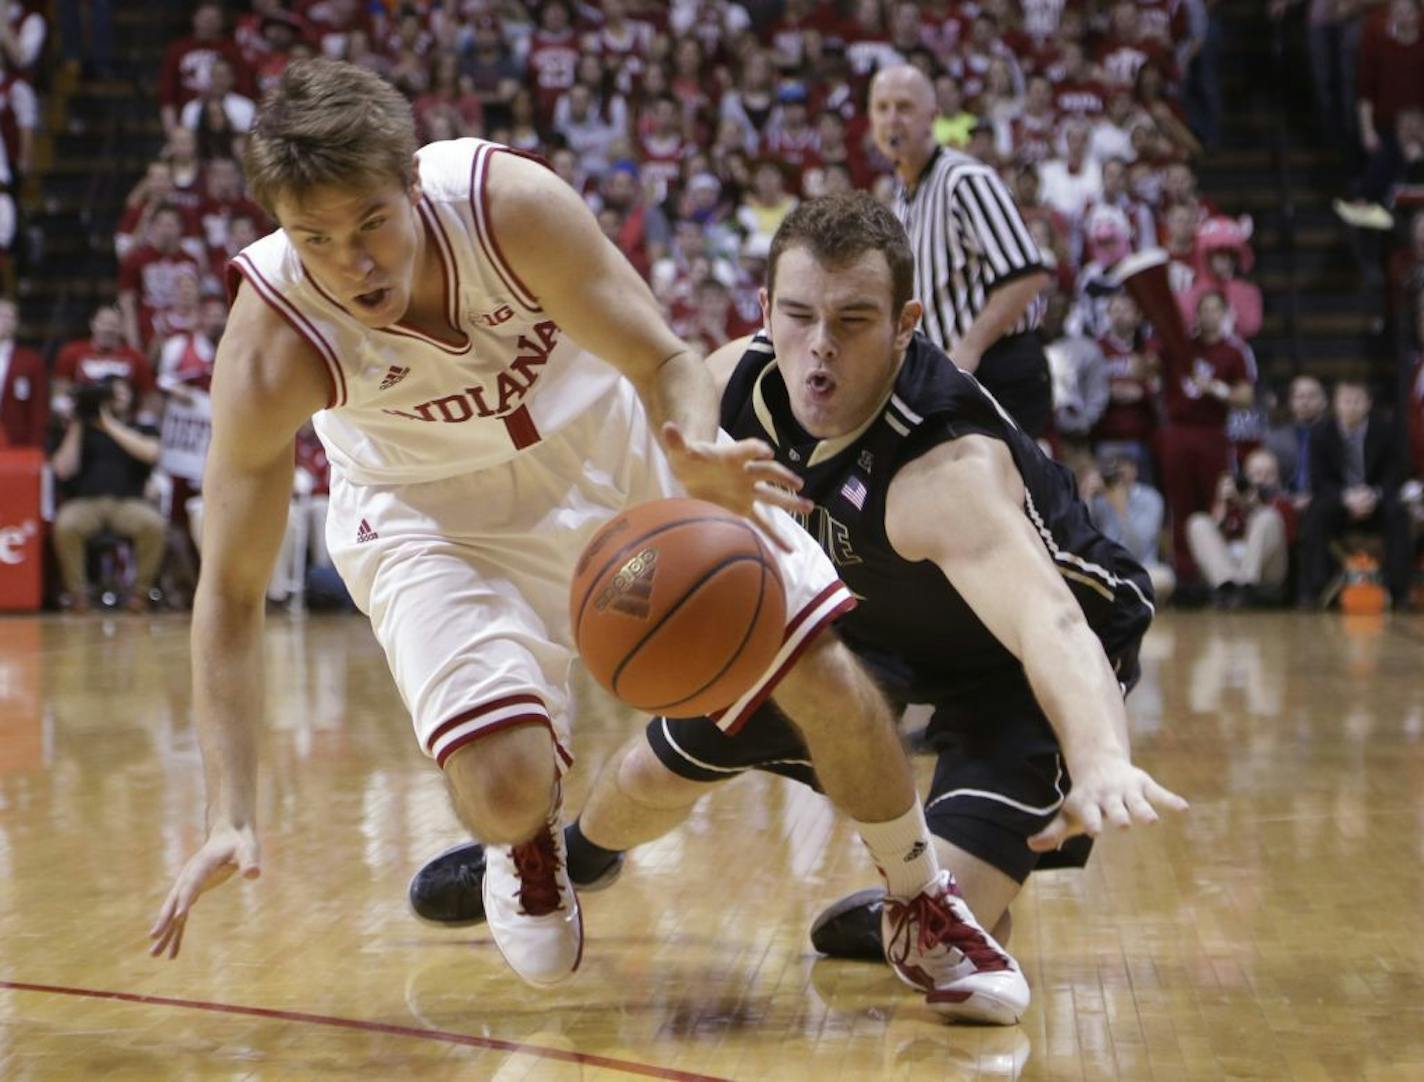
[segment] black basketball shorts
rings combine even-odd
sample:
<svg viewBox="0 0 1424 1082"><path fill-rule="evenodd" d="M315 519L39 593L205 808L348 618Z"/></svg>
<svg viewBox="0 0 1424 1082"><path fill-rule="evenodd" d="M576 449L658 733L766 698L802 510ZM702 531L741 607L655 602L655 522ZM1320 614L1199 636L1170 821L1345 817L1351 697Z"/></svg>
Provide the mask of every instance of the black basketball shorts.
<svg viewBox="0 0 1424 1082"><path fill-rule="evenodd" d="M932 833L996 867L1020 883L1035 869L1084 866L1091 848L1091 838L1074 838L1056 852L1041 855L1029 849L1026 840L1053 820L1071 784L1057 753L1016 753L1013 737L1020 725L986 719L982 740L940 728L932 717L929 736L938 756L932 784L926 800L926 817ZM645 730L650 746L661 762L676 775L695 781L720 782L752 768L778 774L820 790L804 740L774 704L766 703L736 735L728 735L708 719L653 718Z"/></svg>

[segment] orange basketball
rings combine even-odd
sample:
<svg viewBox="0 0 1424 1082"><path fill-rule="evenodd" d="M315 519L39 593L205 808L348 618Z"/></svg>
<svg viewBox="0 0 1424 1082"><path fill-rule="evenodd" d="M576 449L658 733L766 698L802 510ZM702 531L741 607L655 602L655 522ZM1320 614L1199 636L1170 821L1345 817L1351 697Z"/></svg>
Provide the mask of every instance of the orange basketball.
<svg viewBox="0 0 1424 1082"><path fill-rule="evenodd" d="M594 679L625 703L647 713L684 717L708 715L732 705L769 669L783 641L786 604L781 577L764 542L748 522L719 506L693 498L657 500L630 508L605 525L587 545L576 567L570 597L571 621L578 650Z"/></svg>

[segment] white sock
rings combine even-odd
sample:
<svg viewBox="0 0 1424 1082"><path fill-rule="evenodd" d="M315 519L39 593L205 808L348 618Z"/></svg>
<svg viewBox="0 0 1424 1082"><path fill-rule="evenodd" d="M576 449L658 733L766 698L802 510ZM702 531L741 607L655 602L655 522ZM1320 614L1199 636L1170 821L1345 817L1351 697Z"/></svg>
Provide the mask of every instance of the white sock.
<svg viewBox="0 0 1424 1082"><path fill-rule="evenodd" d="M886 881L889 894L902 899L914 898L939 874L937 855L930 837L921 802L916 798L910 809L896 819L876 823L856 822L856 827Z"/></svg>

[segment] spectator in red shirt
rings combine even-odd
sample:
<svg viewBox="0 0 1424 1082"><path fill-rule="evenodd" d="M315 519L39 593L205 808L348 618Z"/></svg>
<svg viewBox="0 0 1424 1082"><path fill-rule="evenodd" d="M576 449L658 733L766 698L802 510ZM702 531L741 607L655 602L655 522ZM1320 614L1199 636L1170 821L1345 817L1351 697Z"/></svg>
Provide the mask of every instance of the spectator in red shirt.
<svg viewBox="0 0 1424 1082"><path fill-rule="evenodd" d="M19 233L19 208L15 197L32 164L35 133L39 123L39 104L33 89L20 75L0 69L0 266L5 263Z"/></svg>
<svg viewBox="0 0 1424 1082"><path fill-rule="evenodd" d="M125 340L134 349L145 350L153 335L154 315L174 305L177 275L186 272L201 275L201 267L197 260L182 247L182 218L176 207L164 206L154 212L149 228L148 242L131 251L121 263L118 276L118 304L123 317Z"/></svg>
<svg viewBox="0 0 1424 1082"><path fill-rule="evenodd" d="M1361 142L1366 154L1374 155L1392 136L1397 115L1408 108L1424 108L1424 44L1418 0L1390 0L1383 24L1371 26L1362 37L1358 65L1358 108Z"/></svg>
<svg viewBox="0 0 1424 1082"><path fill-rule="evenodd" d="M362 32L369 38L373 25L366 5L360 0L315 0L304 5L302 12L308 24L311 37L321 55L338 59L348 59L351 35L355 32Z"/></svg>
<svg viewBox="0 0 1424 1082"><path fill-rule="evenodd" d="M1150 357L1142 333L1142 315L1135 301L1125 292L1113 294L1107 302L1107 330L1096 342L1103 355L1108 377L1108 403L1091 434L1095 455L1131 453L1142 476L1149 479L1153 476L1148 452L1153 443L1157 426L1157 413L1154 397L1156 379L1153 373L1155 358Z"/></svg>
<svg viewBox="0 0 1424 1082"><path fill-rule="evenodd" d="M783 84L778 92L778 103L769 120L764 140L764 152L787 166L791 174L791 189L800 191L802 172L820 163L820 141L817 130L809 124L807 105L809 96L803 83L791 81Z"/></svg>
<svg viewBox="0 0 1424 1082"><path fill-rule="evenodd" d="M126 199L125 206L115 231L115 255L120 262L137 246L144 242L153 213L161 206L171 206L173 190L171 170L167 162L160 159L150 163L144 175L131 189ZM196 218L180 215L183 219L183 228L186 235L199 236Z"/></svg>
<svg viewBox="0 0 1424 1082"><path fill-rule="evenodd" d="M1111 9L1111 32L1098 48L1097 59L1108 82L1123 86L1133 87L1140 66L1150 60L1157 62L1169 80L1175 82L1177 78L1175 58L1166 44L1143 33L1138 5L1132 0L1119 0Z"/></svg>
<svg viewBox="0 0 1424 1082"><path fill-rule="evenodd" d="M280 78L290 60L297 56L305 45L303 39L305 24L298 17L282 10L261 17L260 24L261 35L266 47L263 57L254 69L255 95L259 100Z"/></svg>
<svg viewBox="0 0 1424 1082"><path fill-rule="evenodd" d="M204 245L210 262L214 262L216 253L222 253L215 269L219 282L223 279L222 265L229 256L240 250L229 243L229 232L234 219L242 216L252 220L260 237L271 229L263 209L245 195L243 187L243 178L237 162L229 158L215 158L207 163L205 171L206 193L198 212Z"/></svg>
<svg viewBox="0 0 1424 1082"><path fill-rule="evenodd" d="M196 132L180 126L172 131L162 153L162 157L169 167L172 183L172 190L165 201L180 208L190 223L196 223L198 210L204 200L203 177L203 163L198 154Z"/></svg>
<svg viewBox="0 0 1424 1082"><path fill-rule="evenodd" d="M446 114L452 120L452 127L461 136L482 134L484 127L484 112L482 104L470 85L465 84L460 74L460 62L458 54L447 50L436 54L431 69L431 82L427 91L416 98L412 106L418 129L425 140L430 140L431 116L437 112Z"/></svg>
<svg viewBox="0 0 1424 1082"><path fill-rule="evenodd" d="M151 359L159 357L168 339L176 335L193 332L199 325L203 293L202 281L199 273L194 268L180 267L173 275L173 287L171 304L155 311L153 317L152 336L148 346L148 352Z"/></svg>
<svg viewBox="0 0 1424 1082"><path fill-rule="evenodd" d="M1186 538L1186 522L1192 514L1210 508L1220 476L1228 470L1229 446L1226 426L1230 408L1247 408L1255 401L1248 358L1225 334L1227 311L1225 298L1218 292L1205 292L1199 299L1191 357L1176 357L1164 351L1163 393L1166 419L1159 438L1159 458L1163 474L1163 488L1172 522L1174 562L1181 582L1195 581L1197 570Z"/></svg>
<svg viewBox="0 0 1424 1082"><path fill-rule="evenodd" d="M570 6L563 0L550 0L542 5L539 15L539 27L531 37L527 63L532 77L539 123L544 123L551 117L558 97L573 85L580 53L578 36L573 27Z"/></svg>
<svg viewBox="0 0 1424 1082"><path fill-rule="evenodd" d="M1090 64L1080 41L1070 39L1062 42L1058 61L1047 72L1054 85L1054 109L1062 115L1076 115L1095 118L1106 110L1109 92L1102 79L1100 70Z"/></svg>
<svg viewBox="0 0 1424 1082"><path fill-rule="evenodd" d="M255 71L267 54L267 45L262 36L262 20L267 16L281 11L284 5L283 0L250 0L251 11L238 17L234 27L233 38L247 71Z"/></svg>
<svg viewBox="0 0 1424 1082"><path fill-rule="evenodd" d="M240 51L235 43L224 35L222 7L217 2L201 2L192 13L192 35L172 42L166 50L159 80L159 96L162 123L166 133L178 127L181 108L208 87L212 62L219 56L226 58L238 75L238 88L246 88L246 68Z"/></svg>
<svg viewBox="0 0 1424 1082"><path fill-rule="evenodd" d="M642 162L640 173L643 187L654 194L654 199L660 203L664 201L671 185L675 183L680 175L680 163L691 149L686 139L681 111L676 100L669 95L651 100L637 122L638 129L637 146Z"/></svg>
<svg viewBox="0 0 1424 1082"><path fill-rule="evenodd" d="M52 399L57 409L68 415L72 390L76 385L97 383L111 377L123 378L141 399L146 399L151 407L155 383L153 374L146 356L124 342L123 323L118 309L111 305L100 305L91 316L89 338L70 341L61 348L55 360Z"/></svg>
<svg viewBox="0 0 1424 1082"><path fill-rule="evenodd" d="M34 351L18 345L15 339L19 322L18 308L14 300L0 297L0 444L18 447L45 448L48 435L50 400L47 372L42 358Z"/></svg>
<svg viewBox="0 0 1424 1082"><path fill-rule="evenodd" d="M225 281L227 261L257 240L270 229L264 213L260 223L250 215L241 213L234 216L228 221L226 243L222 249L213 248L208 251L209 274L215 277L220 282Z"/></svg>
<svg viewBox="0 0 1424 1082"><path fill-rule="evenodd" d="M194 132L196 139L196 152L199 158L205 160L216 157L240 157L245 147L246 137L255 120L257 106L254 100L235 91L236 72L226 57L216 57L210 66L208 87L183 107L180 116L180 125Z"/></svg>
<svg viewBox="0 0 1424 1082"><path fill-rule="evenodd" d="M1335 212L1350 226L1372 230L1389 230L1395 221L1387 208L1395 185L1408 167L1400 132L1401 121L1408 125L1410 115L1424 108L1424 37L1418 0L1391 0L1386 8L1369 21L1363 34L1358 55L1357 111L1360 139L1367 161L1363 174L1352 184L1351 198L1334 201ZM1377 252L1365 253L1367 273L1375 270Z"/></svg>

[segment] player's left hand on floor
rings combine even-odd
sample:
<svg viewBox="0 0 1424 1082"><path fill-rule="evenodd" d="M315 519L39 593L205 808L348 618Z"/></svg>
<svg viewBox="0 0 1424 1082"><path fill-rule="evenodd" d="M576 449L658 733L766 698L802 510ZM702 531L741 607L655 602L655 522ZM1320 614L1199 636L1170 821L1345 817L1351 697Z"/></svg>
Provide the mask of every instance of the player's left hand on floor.
<svg viewBox="0 0 1424 1082"><path fill-rule="evenodd" d="M1186 800L1157 783L1148 773L1123 759L1086 771L1083 777L1074 777L1071 791L1053 821L1041 831L1028 839L1028 846L1035 852L1051 852L1077 833L1096 837L1107 825L1121 829L1158 822L1160 810L1185 811L1189 806Z"/></svg>
<svg viewBox="0 0 1424 1082"><path fill-rule="evenodd" d="M757 522L779 547L791 552L791 542L780 534L773 523L768 508L779 507L789 512L809 513L814 504L797 494L804 483L794 472L775 460L773 449L762 440L748 439L727 443L688 440L674 422L663 425L662 434L672 468L690 496L718 504Z"/></svg>
<svg viewBox="0 0 1424 1082"><path fill-rule="evenodd" d="M152 943L148 953L154 957L161 957L166 951L170 959L176 958L180 950L189 911L201 894L225 882L237 872L249 880L260 876L260 851L254 832L249 828L215 827L199 850L188 859L167 896L157 918L148 933Z"/></svg>

